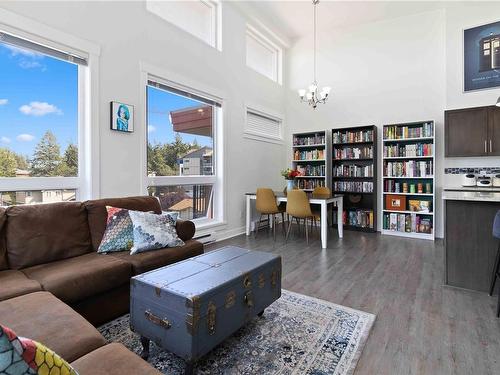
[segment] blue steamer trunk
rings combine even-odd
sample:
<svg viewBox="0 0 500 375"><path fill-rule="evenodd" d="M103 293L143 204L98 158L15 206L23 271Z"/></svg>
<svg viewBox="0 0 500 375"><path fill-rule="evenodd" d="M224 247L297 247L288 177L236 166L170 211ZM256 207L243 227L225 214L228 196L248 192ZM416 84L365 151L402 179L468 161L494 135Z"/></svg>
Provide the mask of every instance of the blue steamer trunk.
<svg viewBox="0 0 500 375"><path fill-rule="evenodd" d="M281 296L281 257L273 254L229 246L175 264L139 275L131 279L131 300L130 317L131 329L141 335L144 348L143 357L149 356L149 340L185 359L187 363L186 373L192 371L193 362L200 358L257 315L261 315L265 308Z"/></svg>

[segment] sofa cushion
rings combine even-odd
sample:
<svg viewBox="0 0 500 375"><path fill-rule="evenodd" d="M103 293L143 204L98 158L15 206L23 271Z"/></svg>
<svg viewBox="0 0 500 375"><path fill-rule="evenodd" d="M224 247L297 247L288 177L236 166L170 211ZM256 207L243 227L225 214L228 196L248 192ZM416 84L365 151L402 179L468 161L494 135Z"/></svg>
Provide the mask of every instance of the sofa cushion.
<svg viewBox="0 0 500 375"><path fill-rule="evenodd" d="M6 221L6 219L5 208L1 207L0 208L0 271L3 270L8 269L8 265L7 261L5 243L5 236L4 225Z"/></svg>
<svg viewBox="0 0 500 375"><path fill-rule="evenodd" d="M37 281L29 279L20 271L14 270L4 270L0 272L0 301L11 298L30 293L37 291L41 291L42 289L40 285Z"/></svg>
<svg viewBox="0 0 500 375"><path fill-rule="evenodd" d="M87 211L93 249L97 251L102 240L106 228L107 216L106 206L109 206L139 211L152 211L158 214L161 213L161 208L159 202L155 197L145 196L138 197L118 198L112 198L95 200L91 200L84 202Z"/></svg>
<svg viewBox="0 0 500 375"><path fill-rule="evenodd" d="M129 251L132 247L134 243L133 230L133 225L129 214L129 210L121 208L106 206L107 216L106 228L101 242L98 249L97 253L106 253L120 251Z"/></svg>
<svg viewBox="0 0 500 375"><path fill-rule="evenodd" d="M58 203L17 206L7 208L6 242L8 259L10 268L17 269L73 257L87 253L91 251L90 235L85 207L80 202L60 202Z"/></svg>
<svg viewBox="0 0 500 375"><path fill-rule="evenodd" d="M31 338L48 346L66 360L71 362L96 349L106 344L104 337L88 322L72 309L50 293L46 292L35 292L0 302L0 315L2 323L15 331L18 335Z"/></svg>
<svg viewBox="0 0 500 375"><path fill-rule="evenodd" d="M88 297L113 289L129 282L131 275L131 267L129 263L119 259L109 257L103 254L89 253L80 256L23 269L23 272L30 278L38 281L44 290L49 291L62 300L67 303L74 303L82 300Z"/></svg>
<svg viewBox="0 0 500 375"><path fill-rule="evenodd" d="M132 264L133 272L135 275L180 261L198 255L203 254L203 243L193 240L186 241L184 246L173 248L166 248L153 251L140 253L131 255L127 252L119 252L111 253L106 256L119 258Z"/></svg>
<svg viewBox="0 0 500 375"><path fill-rule="evenodd" d="M71 363L79 375L117 375L130 374L153 375L158 375L162 374L134 353L130 351L121 344L117 343L110 343L91 352Z"/></svg>
<svg viewBox="0 0 500 375"><path fill-rule="evenodd" d="M175 226L175 223L169 214L165 215L131 210L129 213L133 226L133 246L131 249L130 253L133 254L169 247L171 248L176 247L183 246L184 242L178 237Z"/></svg>
<svg viewBox="0 0 500 375"><path fill-rule="evenodd" d="M32 374L36 372L38 374L57 374L78 375L71 365L56 353L41 343L31 339L19 336L13 331L10 328L0 325L0 347L2 350L0 357L0 364L1 374Z"/></svg>

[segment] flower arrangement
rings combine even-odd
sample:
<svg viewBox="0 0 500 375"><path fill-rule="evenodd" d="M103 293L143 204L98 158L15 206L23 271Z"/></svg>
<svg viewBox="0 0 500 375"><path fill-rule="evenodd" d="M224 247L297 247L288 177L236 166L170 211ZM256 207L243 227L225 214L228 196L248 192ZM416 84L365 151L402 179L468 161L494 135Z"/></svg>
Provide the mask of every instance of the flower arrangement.
<svg viewBox="0 0 500 375"><path fill-rule="evenodd" d="M294 180L295 178L296 177L300 175L300 172L296 170L293 170L289 168L286 169L281 171L281 175L287 180Z"/></svg>

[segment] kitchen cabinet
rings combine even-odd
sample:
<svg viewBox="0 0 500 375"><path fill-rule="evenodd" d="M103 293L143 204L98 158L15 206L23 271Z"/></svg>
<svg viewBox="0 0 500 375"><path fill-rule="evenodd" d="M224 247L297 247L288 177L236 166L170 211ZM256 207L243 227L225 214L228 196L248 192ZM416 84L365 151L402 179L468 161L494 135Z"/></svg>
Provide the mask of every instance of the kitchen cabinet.
<svg viewBox="0 0 500 375"><path fill-rule="evenodd" d="M445 111L445 157L499 156L500 154L500 108L495 106L486 106Z"/></svg>
<svg viewBox="0 0 500 375"><path fill-rule="evenodd" d="M495 258L499 240L492 236L492 227L495 215L500 208L500 202L484 201L468 201L451 199L445 201L445 284L458 287L484 292L489 290L491 273Z"/></svg>

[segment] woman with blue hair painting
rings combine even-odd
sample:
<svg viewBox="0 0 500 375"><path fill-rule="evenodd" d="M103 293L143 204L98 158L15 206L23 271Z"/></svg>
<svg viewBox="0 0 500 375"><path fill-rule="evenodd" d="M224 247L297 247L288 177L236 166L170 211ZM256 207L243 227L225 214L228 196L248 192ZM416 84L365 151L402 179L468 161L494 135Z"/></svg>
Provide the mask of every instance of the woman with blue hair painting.
<svg viewBox="0 0 500 375"><path fill-rule="evenodd" d="M118 107L116 125L117 130L124 131L128 131L128 121L129 123L130 115L129 110L127 106L123 104L122 104Z"/></svg>

